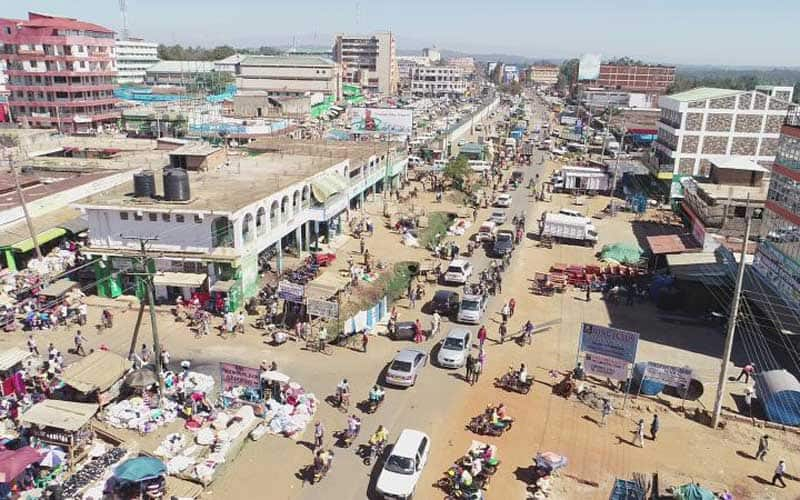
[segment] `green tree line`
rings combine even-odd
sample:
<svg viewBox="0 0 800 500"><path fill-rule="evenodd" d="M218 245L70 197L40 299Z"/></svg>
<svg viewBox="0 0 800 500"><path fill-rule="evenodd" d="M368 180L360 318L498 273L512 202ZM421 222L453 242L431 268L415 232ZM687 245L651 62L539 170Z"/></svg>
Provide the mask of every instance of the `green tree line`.
<svg viewBox="0 0 800 500"><path fill-rule="evenodd" d="M182 60L213 61L223 59L238 53L244 54L265 55L278 55L282 53L280 50L269 46L263 46L256 48L237 48L227 45L223 45L209 48L198 46L194 47L190 46L185 47L179 44L173 45L169 45L160 44L158 47L158 57L163 60Z"/></svg>

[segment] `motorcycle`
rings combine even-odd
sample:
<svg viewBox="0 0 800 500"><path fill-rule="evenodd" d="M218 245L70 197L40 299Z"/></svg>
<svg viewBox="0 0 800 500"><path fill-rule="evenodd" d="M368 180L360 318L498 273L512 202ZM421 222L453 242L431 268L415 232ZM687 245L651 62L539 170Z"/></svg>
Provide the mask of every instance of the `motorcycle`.
<svg viewBox="0 0 800 500"><path fill-rule="evenodd" d="M507 425L501 427L497 427L492 424L491 419L484 414L482 414L472 418L467 426L467 429L476 434L497 437L501 436L506 431L510 429L513 423L513 420L504 420L503 423Z"/></svg>
<svg viewBox="0 0 800 500"><path fill-rule="evenodd" d="M529 393L533 383L533 377L529 377L524 383L520 381L516 373L505 373L501 378L496 378L494 383L495 387L501 388L507 391L514 392L521 394L527 394Z"/></svg>
<svg viewBox="0 0 800 500"><path fill-rule="evenodd" d="M366 450L363 450L363 463L368 466L378 459L383 453L385 444L382 440L381 442L374 444L369 444L365 445Z"/></svg>
<svg viewBox="0 0 800 500"><path fill-rule="evenodd" d="M303 475L310 484L315 484L324 479L331 467L333 457L333 453L329 451L330 455L327 461L321 464L316 462L306 467Z"/></svg>
<svg viewBox="0 0 800 500"><path fill-rule="evenodd" d="M383 403L384 397L377 400L369 399L362 401L359 405L363 412L368 414L372 414L376 412Z"/></svg>
<svg viewBox="0 0 800 500"><path fill-rule="evenodd" d="M349 448L353 442L360 432L360 427L359 425L353 433L349 428L339 431L334 434L334 438L337 439L337 446L344 448Z"/></svg>

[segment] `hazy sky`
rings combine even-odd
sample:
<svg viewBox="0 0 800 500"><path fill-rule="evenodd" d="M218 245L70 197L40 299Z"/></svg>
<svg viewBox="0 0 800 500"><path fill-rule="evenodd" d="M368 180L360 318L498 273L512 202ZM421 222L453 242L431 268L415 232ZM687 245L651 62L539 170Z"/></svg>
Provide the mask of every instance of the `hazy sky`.
<svg viewBox="0 0 800 500"><path fill-rule="evenodd" d="M127 0L129 24L132 34L159 42L210 45L225 43L238 46L287 45L294 36L299 44L330 45L333 33L393 30L400 49L418 49L429 45L475 53L500 52L538 58L574 57L584 52L600 52L606 57L627 56L655 62L710 64L800 66L798 23L800 16L800 0L483 0L359 0ZM6 0L0 12L2 17L26 17L28 11L46 12L91 21L119 30L121 18L117 0Z"/></svg>

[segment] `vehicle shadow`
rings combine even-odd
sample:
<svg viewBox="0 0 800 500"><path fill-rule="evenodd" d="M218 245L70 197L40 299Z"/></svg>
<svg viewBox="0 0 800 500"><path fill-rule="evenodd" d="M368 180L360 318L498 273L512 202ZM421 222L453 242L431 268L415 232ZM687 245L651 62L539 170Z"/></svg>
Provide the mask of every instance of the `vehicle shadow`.
<svg viewBox="0 0 800 500"><path fill-rule="evenodd" d="M372 464L372 468L369 474L369 479L366 494L367 499L372 500L383 500L384 497L378 493L376 486L381 471L386 460L390 454L392 446L388 445L384 450L381 456Z"/></svg>

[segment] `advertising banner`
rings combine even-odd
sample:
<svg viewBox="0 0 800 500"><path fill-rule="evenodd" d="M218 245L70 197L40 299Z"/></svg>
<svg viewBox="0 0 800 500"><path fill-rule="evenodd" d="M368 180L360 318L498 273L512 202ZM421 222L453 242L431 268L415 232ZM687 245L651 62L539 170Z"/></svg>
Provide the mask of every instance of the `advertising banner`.
<svg viewBox="0 0 800 500"><path fill-rule="evenodd" d="M223 390L228 390L233 387L238 386L242 386L250 388L260 388L260 369L248 367L231 363L220 363L220 377L222 384Z"/></svg>
<svg viewBox="0 0 800 500"><path fill-rule="evenodd" d="M601 355L618 359L630 363L634 363L637 351L639 334L638 333L607 327L585 323L581 326L580 351Z"/></svg>
<svg viewBox="0 0 800 500"><path fill-rule="evenodd" d="M334 319L338 318L338 303L316 299L309 299L307 303L307 314L330 319Z"/></svg>
<svg viewBox="0 0 800 500"><path fill-rule="evenodd" d="M692 377L692 370L688 367L678 367L652 362L648 362L644 373L643 378L659 382L668 386L679 388L688 388Z"/></svg>
<svg viewBox="0 0 800 500"><path fill-rule="evenodd" d="M599 77L601 61L601 54L583 54L580 58L578 72L578 80L595 80Z"/></svg>
<svg viewBox="0 0 800 500"><path fill-rule="evenodd" d="M279 282L277 291L278 297L284 300L292 302L300 303L303 301L304 293L304 286L284 280Z"/></svg>
<svg viewBox="0 0 800 500"><path fill-rule="evenodd" d="M359 134L368 134L372 133L381 134L388 134L406 137L412 134L413 128L413 109L385 108L350 108L349 112L351 132Z"/></svg>
<svg viewBox="0 0 800 500"><path fill-rule="evenodd" d="M583 366L586 373L592 375L603 378L609 378L613 380L626 380L628 377L628 363L623 360L596 354L586 353Z"/></svg>

